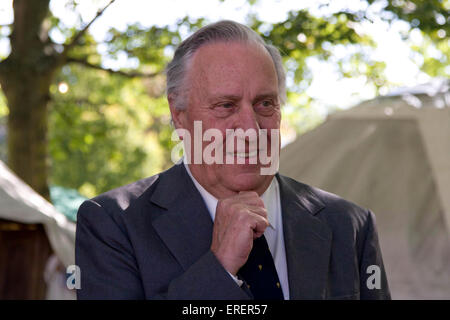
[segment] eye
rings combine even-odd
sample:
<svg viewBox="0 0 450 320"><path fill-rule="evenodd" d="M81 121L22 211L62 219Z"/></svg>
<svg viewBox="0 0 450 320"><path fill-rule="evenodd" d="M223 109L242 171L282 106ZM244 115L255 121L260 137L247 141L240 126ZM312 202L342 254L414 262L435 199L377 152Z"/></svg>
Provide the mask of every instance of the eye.
<svg viewBox="0 0 450 320"><path fill-rule="evenodd" d="M275 102L271 99L260 100L256 105L256 107L260 109L266 109L273 108L275 106Z"/></svg>
<svg viewBox="0 0 450 320"><path fill-rule="evenodd" d="M270 116L275 112L278 107L276 100L267 98L268 99L264 99L257 102L254 107L256 112L263 116Z"/></svg>
<svg viewBox="0 0 450 320"><path fill-rule="evenodd" d="M224 108L225 109L230 109L234 107L234 104L230 102L224 102L226 103L222 103L217 106Z"/></svg>
<svg viewBox="0 0 450 320"><path fill-rule="evenodd" d="M211 108L213 113L216 117L223 118L230 116L234 112L236 107L236 103L232 101L223 101L213 105Z"/></svg>
<svg viewBox="0 0 450 320"><path fill-rule="evenodd" d="M269 100L263 100L261 103L262 106L265 107L269 107L273 106L273 101Z"/></svg>

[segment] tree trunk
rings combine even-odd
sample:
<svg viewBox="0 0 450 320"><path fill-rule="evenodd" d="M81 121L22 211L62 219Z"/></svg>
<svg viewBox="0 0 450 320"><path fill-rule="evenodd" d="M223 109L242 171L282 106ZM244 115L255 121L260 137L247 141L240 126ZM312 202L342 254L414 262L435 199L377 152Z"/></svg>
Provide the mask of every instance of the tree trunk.
<svg viewBox="0 0 450 320"><path fill-rule="evenodd" d="M41 195L49 200L49 190L47 182L48 173L47 164L47 106L49 99L49 90L53 75L58 67L58 60L50 42L49 44L47 31L43 27L43 23L48 13L49 0L15 0L13 4L14 8L14 20L12 33L10 37L11 47L11 52L7 59L0 63L0 82L7 101L9 110L8 123L8 165L15 173Z"/></svg>
<svg viewBox="0 0 450 320"><path fill-rule="evenodd" d="M49 85L48 80L31 72L22 72L19 74L16 69L15 77L8 77L5 84L2 86L7 100L9 109L8 122L8 165L18 176L32 187L36 191L48 200L49 198L49 190L47 182L48 171L47 166L47 106L49 94Z"/></svg>
<svg viewBox="0 0 450 320"><path fill-rule="evenodd" d="M47 135L48 113L47 106L50 99L50 87L54 74L63 65L68 62L67 54L85 33L89 27L115 0L111 0L86 26L73 36L72 41L57 50L55 44L50 41L48 33L49 24L44 23L49 13L49 0L13 0L14 18L10 39L11 53L6 59L0 62L0 84L7 100L9 110L8 123L8 165L14 172L40 194L49 200L47 153Z"/></svg>

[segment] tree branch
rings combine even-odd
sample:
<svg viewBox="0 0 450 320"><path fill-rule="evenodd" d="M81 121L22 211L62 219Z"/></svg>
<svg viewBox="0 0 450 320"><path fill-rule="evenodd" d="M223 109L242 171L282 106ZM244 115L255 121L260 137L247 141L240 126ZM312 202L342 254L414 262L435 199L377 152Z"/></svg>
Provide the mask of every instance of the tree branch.
<svg viewBox="0 0 450 320"><path fill-rule="evenodd" d="M103 13L115 0L110 0L110 2L102 9L98 11L95 17L76 34L70 42L70 43L64 46L65 47L63 52L62 53L63 56L67 56L68 51L74 47L85 33L86 33L89 27L94 23L96 19L102 15Z"/></svg>
<svg viewBox="0 0 450 320"><path fill-rule="evenodd" d="M120 75L129 78L151 78L156 76L160 74L160 72L150 73L144 73L133 71L135 72L127 72L119 70L114 70L109 68L105 68L99 65L93 64L84 59L70 58L70 57L66 59L67 63L74 63L82 65L93 69L105 71L109 73L114 74Z"/></svg>

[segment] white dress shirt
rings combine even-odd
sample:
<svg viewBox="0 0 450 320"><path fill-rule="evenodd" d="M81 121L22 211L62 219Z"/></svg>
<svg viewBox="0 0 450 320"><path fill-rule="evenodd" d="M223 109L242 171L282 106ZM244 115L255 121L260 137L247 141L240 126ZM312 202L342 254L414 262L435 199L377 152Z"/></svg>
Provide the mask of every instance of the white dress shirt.
<svg viewBox="0 0 450 320"><path fill-rule="evenodd" d="M267 241L269 249L272 255L285 300L289 300L289 289L285 248L283 234L283 230L281 210L281 204L279 186L277 179L273 178L271 183L266 191L261 196L268 214L269 227L266 228L264 235ZM193 177L188 166L183 157L183 163L188 173L203 199L214 223L214 221L218 199L213 196ZM242 281L230 273L229 273L239 286L242 284Z"/></svg>

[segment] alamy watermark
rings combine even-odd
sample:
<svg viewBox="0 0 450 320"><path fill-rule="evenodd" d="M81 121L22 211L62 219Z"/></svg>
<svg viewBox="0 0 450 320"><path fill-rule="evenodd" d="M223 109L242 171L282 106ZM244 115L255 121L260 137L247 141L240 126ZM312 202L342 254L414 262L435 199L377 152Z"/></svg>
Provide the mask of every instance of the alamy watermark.
<svg viewBox="0 0 450 320"><path fill-rule="evenodd" d="M77 289L81 289L81 270L79 266L75 265L69 265L66 270L67 279L66 281L66 285L69 290ZM369 265L366 270L366 273L371 275L366 279L366 285L369 290L377 289L381 289L381 268L377 265Z"/></svg>
<svg viewBox="0 0 450 320"><path fill-rule="evenodd" d="M379 266L377 265L369 265L367 268L366 273L371 275L367 278L366 283L366 285L369 290L377 289L381 289L381 270Z"/></svg>
<svg viewBox="0 0 450 320"><path fill-rule="evenodd" d="M77 289L81 289L81 270L79 266L75 265L69 265L66 269L67 280L66 281L66 285L69 290Z"/></svg>
<svg viewBox="0 0 450 320"><path fill-rule="evenodd" d="M280 137L280 133L279 129L256 129L250 128L244 131L243 129L226 129L224 138L222 131L216 128L212 128L208 129L203 132L202 121L194 121L194 130L193 137L188 130L181 128L175 130L172 134L172 141L182 140L172 149L171 156L172 161L176 163L182 150L184 151L185 161L189 164L225 164L229 165L234 164L239 164L260 165L260 175L273 175L278 171L279 165Z"/></svg>

